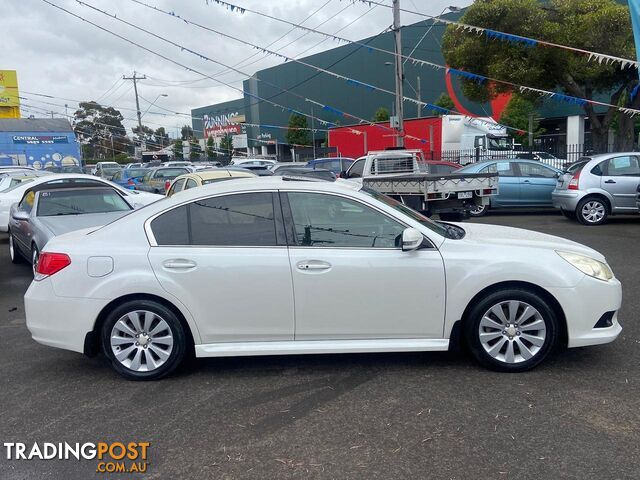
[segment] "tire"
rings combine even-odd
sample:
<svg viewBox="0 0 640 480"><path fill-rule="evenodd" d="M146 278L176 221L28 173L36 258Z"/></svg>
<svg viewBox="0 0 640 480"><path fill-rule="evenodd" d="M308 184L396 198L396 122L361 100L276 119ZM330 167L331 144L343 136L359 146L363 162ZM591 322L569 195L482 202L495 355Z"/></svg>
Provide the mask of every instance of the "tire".
<svg viewBox="0 0 640 480"><path fill-rule="evenodd" d="M106 317L101 330L101 342L103 351L117 373L129 380L155 380L168 375L176 369L184 359L187 348L187 336L181 322L171 310L158 302L147 300L132 300L117 307ZM142 333L146 335L139 339L135 336Z"/></svg>
<svg viewBox="0 0 640 480"><path fill-rule="evenodd" d="M35 277L36 270L40 255L39 250L35 244L32 247L32 253L31 257L32 269Z"/></svg>
<svg viewBox="0 0 640 480"><path fill-rule="evenodd" d="M23 263L24 260L17 246L16 246L14 238L10 230L9 232L9 254L11 262L15 264Z"/></svg>
<svg viewBox="0 0 640 480"><path fill-rule="evenodd" d="M592 226L604 224L609 216L609 211L607 203L599 197L588 197L581 200L577 206L575 214L578 221L584 225Z"/></svg>
<svg viewBox="0 0 640 480"><path fill-rule="evenodd" d="M474 305L465 321L465 339L474 358L482 365L492 370L507 372L522 372L533 368L543 361L558 343L559 333L558 319L555 313L545 300L535 293L522 289L510 288L491 293Z"/></svg>
<svg viewBox="0 0 640 480"><path fill-rule="evenodd" d="M469 216L474 218L481 217L487 214L488 210L488 206L486 205L482 205L484 206L476 206L469 209Z"/></svg>

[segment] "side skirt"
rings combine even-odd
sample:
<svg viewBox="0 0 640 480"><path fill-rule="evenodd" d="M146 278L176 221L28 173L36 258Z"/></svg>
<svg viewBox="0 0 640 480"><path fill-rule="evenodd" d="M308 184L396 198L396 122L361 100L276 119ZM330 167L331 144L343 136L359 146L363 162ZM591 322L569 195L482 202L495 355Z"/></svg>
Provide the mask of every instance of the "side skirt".
<svg viewBox="0 0 640 480"><path fill-rule="evenodd" d="M195 346L195 357L214 357L304 354L343 353L407 352L424 351L448 351L449 339L414 339L379 339L357 340L300 341L246 342L238 342L203 344Z"/></svg>

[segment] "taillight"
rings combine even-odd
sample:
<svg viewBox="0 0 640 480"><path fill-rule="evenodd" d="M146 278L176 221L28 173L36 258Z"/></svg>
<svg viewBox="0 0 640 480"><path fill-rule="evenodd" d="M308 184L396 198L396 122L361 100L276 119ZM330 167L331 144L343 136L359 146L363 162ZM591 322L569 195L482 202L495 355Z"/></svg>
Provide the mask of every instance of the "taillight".
<svg viewBox="0 0 640 480"><path fill-rule="evenodd" d="M170 180L166 180L165 183L165 192L168 191L171 185L171 181Z"/></svg>
<svg viewBox="0 0 640 480"><path fill-rule="evenodd" d="M581 169L580 169L576 171L571 179L568 184L567 189L574 190L578 190L579 188L579 178L581 171Z"/></svg>
<svg viewBox="0 0 640 480"><path fill-rule="evenodd" d="M41 280L58 272L65 268L71 264L71 259L67 254L47 252L42 252L39 257L37 264L36 272L33 278L37 281Z"/></svg>

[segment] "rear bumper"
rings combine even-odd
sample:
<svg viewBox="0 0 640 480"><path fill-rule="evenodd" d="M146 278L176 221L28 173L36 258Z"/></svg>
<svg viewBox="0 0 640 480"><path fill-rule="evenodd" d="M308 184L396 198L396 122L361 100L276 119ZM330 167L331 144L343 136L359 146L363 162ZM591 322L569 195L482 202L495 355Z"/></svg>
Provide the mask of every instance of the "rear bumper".
<svg viewBox="0 0 640 480"><path fill-rule="evenodd" d="M585 276L575 288L548 288L549 292L558 300L564 312L566 318L569 348L609 343L615 340L621 332L622 328L619 322L617 313L621 307L622 299L622 290L620 282L616 279L606 282ZM615 312L612 318L611 326L602 328L595 328L596 323L606 312Z"/></svg>
<svg viewBox="0 0 640 480"><path fill-rule="evenodd" d="M41 344L82 353L85 351L85 338L93 329L95 321L107 301L87 298L79 298L57 297L54 292L49 278L38 282L32 282L24 297L25 305L26 325L34 340Z"/></svg>
<svg viewBox="0 0 640 480"><path fill-rule="evenodd" d="M577 208L577 206L583 195L580 193L573 191L560 191L554 190L551 195L552 197L552 202L554 207L567 211L575 211Z"/></svg>

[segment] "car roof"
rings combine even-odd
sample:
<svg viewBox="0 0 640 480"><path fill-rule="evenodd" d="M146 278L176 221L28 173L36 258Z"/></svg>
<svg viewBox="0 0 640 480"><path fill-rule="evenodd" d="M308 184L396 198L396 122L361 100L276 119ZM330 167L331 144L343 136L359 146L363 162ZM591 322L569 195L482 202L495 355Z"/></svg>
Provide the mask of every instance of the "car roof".
<svg viewBox="0 0 640 480"><path fill-rule="evenodd" d="M255 177L257 176L248 170L222 169L217 169L205 170L181 175L174 180L185 178L186 179L191 178L195 179L198 178L202 181L227 177L235 177L240 178Z"/></svg>
<svg viewBox="0 0 640 480"><path fill-rule="evenodd" d="M97 184L94 182L84 184L80 183L64 183L48 185L47 182L45 182L33 186L28 188L25 193L31 192L48 191L67 189L75 189L82 188L86 189L93 188L111 188L115 190L115 188L105 183Z"/></svg>

